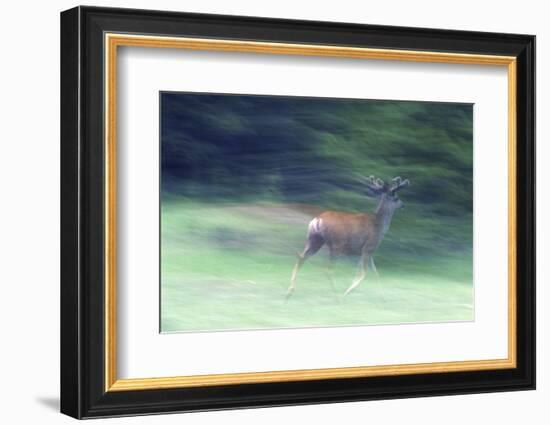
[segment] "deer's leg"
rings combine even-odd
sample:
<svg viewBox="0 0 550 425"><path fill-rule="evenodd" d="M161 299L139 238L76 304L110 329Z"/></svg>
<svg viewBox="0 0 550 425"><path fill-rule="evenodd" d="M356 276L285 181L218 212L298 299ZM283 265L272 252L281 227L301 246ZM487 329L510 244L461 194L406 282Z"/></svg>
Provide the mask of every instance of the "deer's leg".
<svg viewBox="0 0 550 425"><path fill-rule="evenodd" d="M359 261L358 268L358 272L356 277L351 285L344 294L345 297L356 288L363 281L366 276L369 260L371 255L367 253L363 253Z"/></svg>
<svg viewBox="0 0 550 425"><path fill-rule="evenodd" d="M327 277L331 285L332 290L335 294L336 293L336 289L333 277L334 269L334 264L336 259L336 255L331 251L329 257L329 262L326 268L326 271Z"/></svg>
<svg viewBox="0 0 550 425"><path fill-rule="evenodd" d="M369 259L369 266L372 270L378 279L380 278L379 274L375 265L372 254Z"/></svg>
<svg viewBox="0 0 550 425"><path fill-rule="evenodd" d="M287 298L291 296L295 289L296 283L296 279L298 272L308 257L313 255L323 246L324 242L323 238L317 234L308 235L308 241L304 250L302 253L298 254L298 259L294 266L291 278L291 282L286 295Z"/></svg>
<svg viewBox="0 0 550 425"><path fill-rule="evenodd" d="M385 300L385 292L380 280L380 277L377 271L373 258L373 257L371 254L369 261L369 265L372 270L376 276L376 280L380 289L381 293L381 297L384 302Z"/></svg>
<svg viewBox="0 0 550 425"><path fill-rule="evenodd" d="M293 269L291 278L291 282L286 294L287 298L293 293L295 289L295 285L297 274L303 264L306 260L308 256L307 255L307 248L303 253L299 254L298 253L298 258L296 263L295 264Z"/></svg>

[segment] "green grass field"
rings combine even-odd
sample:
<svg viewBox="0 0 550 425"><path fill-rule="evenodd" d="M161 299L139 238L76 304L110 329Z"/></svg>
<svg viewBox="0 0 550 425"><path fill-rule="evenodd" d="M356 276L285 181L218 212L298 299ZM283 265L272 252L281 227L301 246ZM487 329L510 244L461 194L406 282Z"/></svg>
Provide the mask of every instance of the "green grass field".
<svg viewBox="0 0 550 425"><path fill-rule="evenodd" d="M474 319L471 253L451 252L437 257L407 253L407 240L399 240L399 225L391 229L374 257L380 278L370 272L360 287L345 298L343 294L355 275L357 259L344 257L338 261L334 270L335 291L326 275L327 252L325 247L304 265L298 277L296 291L287 302L285 296L296 255L304 247L307 224L315 214L315 207L272 203L199 203L180 198L162 200L161 217L161 332L233 330L304 327L316 327L423 322L466 321Z"/></svg>

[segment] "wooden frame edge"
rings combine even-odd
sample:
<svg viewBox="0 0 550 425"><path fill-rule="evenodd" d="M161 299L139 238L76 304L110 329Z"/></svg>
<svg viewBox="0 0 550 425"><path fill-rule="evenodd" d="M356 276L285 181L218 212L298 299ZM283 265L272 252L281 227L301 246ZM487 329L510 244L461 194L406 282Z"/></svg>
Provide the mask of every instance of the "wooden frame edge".
<svg viewBox="0 0 550 425"><path fill-rule="evenodd" d="M162 378L124 379L115 380L107 391L119 391L181 388L186 387L199 387L225 385L250 384L277 382L304 381L309 381L327 379L335 379L388 376L409 375L420 373L440 373L491 370L500 369L511 369L516 366L514 361L510 359L503 360L473 361L409 364L386 366L349 367L341 368L312 369L281 371L250 373L218 374L206 375L166 377Z"/></svg>
<svg viewBox="0 0 550 425"><path fill-rule="evenodd" d="M517 59L512 56L487 55L387 49L379 49L318 45L228 40L217 39L173 37L104 33L105 59L105 182L105 326L105 350L104 391L110 392L263 383L401 375L510 369L517 368L517 181L516 176L517 122ZM508 359L372 366L244 373L125 379L117 379L116 330L116 126L117 49L121 46L171 48L200 50L335 57L362 59L461 64L506 66L508 73L508 291Z"/></svg>

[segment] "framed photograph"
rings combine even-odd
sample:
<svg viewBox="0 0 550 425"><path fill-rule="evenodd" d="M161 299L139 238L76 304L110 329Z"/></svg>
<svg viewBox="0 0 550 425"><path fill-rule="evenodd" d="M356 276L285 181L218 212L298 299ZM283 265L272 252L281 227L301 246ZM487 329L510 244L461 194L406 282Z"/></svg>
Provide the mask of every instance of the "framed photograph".
<svg viewBox="0 0 550 425"><path fill-rule="evenodd" d="M61 412L79 418L535 389L535 233L534 36L121 9L78 7L61 13L61 192L62 196L61 361Z"/></svg>

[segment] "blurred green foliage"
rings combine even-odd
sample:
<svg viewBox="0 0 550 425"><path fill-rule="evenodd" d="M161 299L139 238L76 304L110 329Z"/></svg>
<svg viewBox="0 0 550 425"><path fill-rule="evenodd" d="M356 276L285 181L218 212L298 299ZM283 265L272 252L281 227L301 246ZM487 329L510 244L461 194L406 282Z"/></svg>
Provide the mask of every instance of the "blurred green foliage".
<svg viewBox="0 0 550 425"><path fill-rule="evenodd" d="M322 209L334 209L355 212L374 210L377 202L366 197L364 188L355 178L355 173L389 179L398 175L411 180L411 185L399 194L406 208L396 214L389 239L395 243L385 245L397 254L440 255L450 251L460 251L468 255L472 250L473 162L472 105L447 103L259 96L219 95L180 93L162 93L162 191L164 197L181 196L205 202L256 202L263 201L314 205Z"/></svg>

